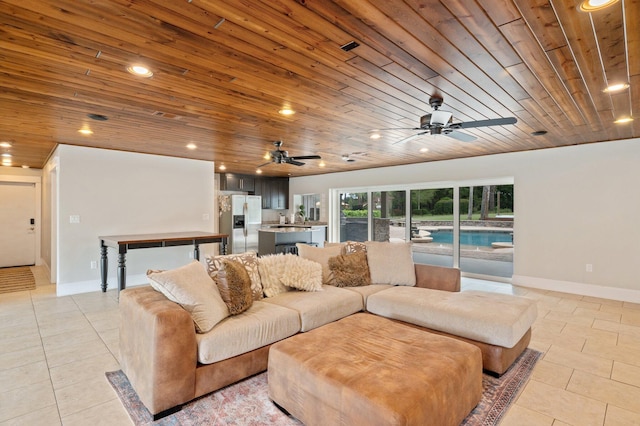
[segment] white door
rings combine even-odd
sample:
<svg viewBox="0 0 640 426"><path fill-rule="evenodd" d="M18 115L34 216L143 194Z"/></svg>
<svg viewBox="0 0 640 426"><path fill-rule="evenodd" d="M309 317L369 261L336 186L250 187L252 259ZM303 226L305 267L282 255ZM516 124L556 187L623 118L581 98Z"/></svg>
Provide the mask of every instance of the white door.
<svg viewBox="0 0 640 426"><path fill-rule="evenodd" d="M36 198L35 184L28 183L0 182L0 267L35 265L35 223L31 222L35 220Z"/></svg>

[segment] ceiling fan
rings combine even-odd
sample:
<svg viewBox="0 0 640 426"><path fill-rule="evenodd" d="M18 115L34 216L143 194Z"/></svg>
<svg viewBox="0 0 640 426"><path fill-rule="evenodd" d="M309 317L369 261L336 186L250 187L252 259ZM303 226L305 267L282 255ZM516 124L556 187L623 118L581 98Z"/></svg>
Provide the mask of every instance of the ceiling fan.
<svg viewBox="0 0 640 426"><path fill-rule="evenodd" d="M453 123L452 118L453 113L446 111L440 111L443 102L443 98L439 96L433 96L429 99L429 103L433 109L433 112L425 115L420 118L420 127L410 129L413 130L419 130L420 132L396 142L394 144L404 143L426 134L437 135L441 134L458 140L464 142L470 142L476 140L475 136L456 131L460 129L515 124L518 120L514 117L510 117L457 123Z"/></svg>
<svg viewBox="0 0 640 426"><path fill-rule="evenodd" d="M322 159L319 155L295 156L289 156L287 151L282 150L281 147L283 143L282 141L274 141L273 144L276 148L269 153L271 160L259 166L258 165L258 169L271 163L283 164L285 163L300 166L306 164L298 160Z"/></svg>

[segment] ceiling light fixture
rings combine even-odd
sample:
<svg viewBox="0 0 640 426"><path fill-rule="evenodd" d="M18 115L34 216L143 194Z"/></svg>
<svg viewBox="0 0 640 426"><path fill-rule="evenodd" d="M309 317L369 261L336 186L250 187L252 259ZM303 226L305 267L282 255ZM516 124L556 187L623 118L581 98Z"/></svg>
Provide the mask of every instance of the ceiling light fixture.
<svg viewBox="0 0 640 426"><path fill-rule="evenodd" d="M426 153L430 150L428 148L424 147L420 149L419 152L422 153Z"/></svg>
<svg viewBox="0 0 640 426"><path fill-rule="evenodd" d="M322 161L317 165L322 168L326 166L326 165L327 164Z"/></svg>
<svg viewBox="0 0 640 426"><path fill-rule="evenodd" d="M280 115L289 116L294 115L296 112L292 109L288 107L284 107L278 111Z"/></svg>
<svg viewBox="0 0 640 426"><path fill-rule="evenodd" d="M219 166L219 170L224 170L222 171L226 170L226 166L223 164Z"/></svg>
<svg viewBox="0 0 640 426"><path fill-rule="evenodd" d="M87 128L83 128L83 129L78 130L78 132L85 136L92 135L93 133L93 131Z"/></svg>
<svg viewBox="0 0 640 426"><path fill-rule="evenodd" d="M0 142L0 147L5 148L10 148L12 147L12 143L7 141L4 141Z"/></svg>
<svg viewBox="0 0 640 426"><path fill-rule="evenodd" d="M188 143L186 146L187 149L193 150L197 149L197 145L194 143Z"/></svg>
<svg viewBox="0 0 640 426"><path fill-rule="evenodd" d="M631 122L634 120L632 117L622 117L614 121L615 124L623 124Z"/></svg>
<svg viewBox="0 0 640 426"><path fill-rule="evenodd" d="M11 166L12 164L12 163L11 159L3 159L2 161L2 165L5 166Z"/></svg>
<svg viewBox="0 0 640 426"><path fill-rule="evenodd" d="M584 0L579 6L579 10L583 12L595 12L610 6L618 2L618 0Z"/></svg>
<svg viewBox="0 0 640 426"><path fill-rule="evenodd" d="M257 174L262 174L262 170L258 168L256 171Z"/></svg>
<svg viewBox="0 0 640 426"><path fill-rule="evenodd" d="M127 71L132 74L138 76L148 78L153 76L153 72L148 68L145 66L139 64L135 64L127 67Z"/></svg>
<svg viewBox="0 0 640 426"><path fill-rule="evenodd" d="M25 169L29 169L31 167L28 165L22 165L21 167Z"/></svg>
<svg viewBox="0 0 640 426"><path fill-rule="evenodd" d="M626 89L630 87L631 86L627 83L616 83L618 84L613 84L608 86L608 87L603 90L605 93L609 93L621 91Z"/></svg>
<svg viewBox="0 0 640 426"><path fill-rule="evenodd" d="M1 156L3 157L10 158L13 156L9 153L3 153Z"/></svg>
<svg viewBox="0 0 640 426"><path fill-rule="evenodd" d="M376 132L375 132L370 135L370 139L376 140L382 138L382 135L380 133Z"/></svg>

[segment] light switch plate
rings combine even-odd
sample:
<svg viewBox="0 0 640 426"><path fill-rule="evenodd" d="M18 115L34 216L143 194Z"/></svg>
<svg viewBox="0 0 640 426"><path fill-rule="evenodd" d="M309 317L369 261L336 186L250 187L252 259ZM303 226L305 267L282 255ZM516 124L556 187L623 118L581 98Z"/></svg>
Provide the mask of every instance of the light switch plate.
<svg viewBox="0 0 640 426"><path fill-rule="evenodd" d="M69 218L69 223L74 224L79 224L80 222L80 215L70 215Z"/></svg>

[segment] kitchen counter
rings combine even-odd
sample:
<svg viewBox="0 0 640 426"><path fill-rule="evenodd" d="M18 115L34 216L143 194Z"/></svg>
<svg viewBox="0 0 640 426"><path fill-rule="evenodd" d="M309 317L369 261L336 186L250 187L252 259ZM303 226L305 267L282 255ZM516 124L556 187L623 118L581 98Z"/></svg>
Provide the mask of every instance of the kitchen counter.
<svg viewBox="0 0 640 426"><path fill-rule="evenodd" d="M296 246L297 243L309 244L322 247L326 239L326 225L313 225L304 226L278 225L275 227L263 228L259 229L259 248L258 253L260 256L269 254L286 253L297 253Z"/></svg>

